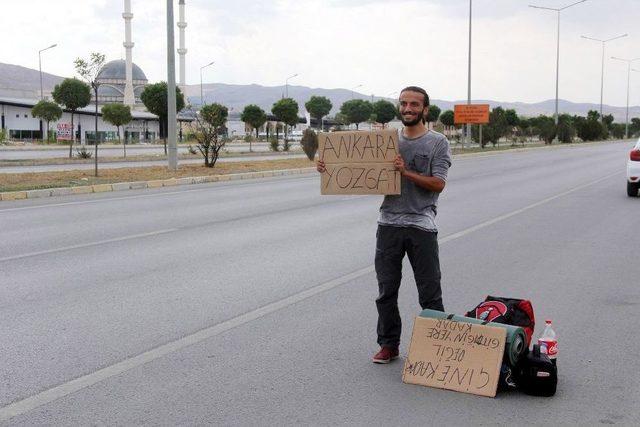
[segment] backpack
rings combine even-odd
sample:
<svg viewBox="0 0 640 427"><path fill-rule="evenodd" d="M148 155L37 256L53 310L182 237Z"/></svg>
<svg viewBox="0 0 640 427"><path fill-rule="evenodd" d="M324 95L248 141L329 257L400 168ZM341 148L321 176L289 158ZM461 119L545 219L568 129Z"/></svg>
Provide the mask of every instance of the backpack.
<svg viewBox="0 0 640 427"><path fill-rule="evenodd" d="M465 316L486 321L512 325L521 327L525 331L526 339L526 347L529 348L534 330L535 324L534 312L530 301L521 299L487 296L485 300L473 309L466 313Z"/></svg>

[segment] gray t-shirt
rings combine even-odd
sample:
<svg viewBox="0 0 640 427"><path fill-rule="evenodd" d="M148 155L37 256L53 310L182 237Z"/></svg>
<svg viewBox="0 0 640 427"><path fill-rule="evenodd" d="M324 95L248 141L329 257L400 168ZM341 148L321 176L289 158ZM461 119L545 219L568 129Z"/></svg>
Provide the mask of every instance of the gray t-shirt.
<svg viewBox="0 0 640 427"><path fill-rule="evenodd" d="M401 177L401 195L386 195L380 208L379 224L404 227L416 227L428 231L437 231L435 220L439 193L423 189L405 177ZM438 177L446 182L448 170L451 165L451 155L449 142L444 135L434 131L428 131L426 134L414 139L406 138L400 131L399 140L399 150L407 168L424 176Z"/></svg>

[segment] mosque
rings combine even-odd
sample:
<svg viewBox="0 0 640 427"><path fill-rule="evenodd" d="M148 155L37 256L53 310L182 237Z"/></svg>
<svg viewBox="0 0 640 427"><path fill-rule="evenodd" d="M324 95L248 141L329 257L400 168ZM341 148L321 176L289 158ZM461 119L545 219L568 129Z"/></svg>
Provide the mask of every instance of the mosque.
<svg viewBox="0 0 640 427"><path fill-rule="evenodd" d="M98 106L110 103L122 103L131 107L133 120L125 128L125 136L136 141L154 141L159 135L159 124L158 117L146 111L140 97L148 80L144 72L133 60L132 21L134 16L131 9L131 0L124 0L124 11L122 15L125 22L125 39L123 44L126 54L124 59L110 61L101 68L96 79L100 83L98 91ZM40 99L7 98L0 97L1 129L5 131L7 136L12 139L41 139L46 130L46 123L31 116L31 109ZM75 132L82 145L88 140L94 139L94 108L93 103L76 111L74 118ZM185 89L185 58L187 51L185 47L185 0L179 0L179 20L177 24L179 31L179 47L177 51L179 58L179 80L178 85L184 93ZM103 121L99 115L98 124L98 131L101 141L117 140L116 127ZM70 131L71 115L70 111L64 111L63 116L56 122L51 122L51 130L68 127ZM190 120L186 117L179 117L179 120Z"/></svg>

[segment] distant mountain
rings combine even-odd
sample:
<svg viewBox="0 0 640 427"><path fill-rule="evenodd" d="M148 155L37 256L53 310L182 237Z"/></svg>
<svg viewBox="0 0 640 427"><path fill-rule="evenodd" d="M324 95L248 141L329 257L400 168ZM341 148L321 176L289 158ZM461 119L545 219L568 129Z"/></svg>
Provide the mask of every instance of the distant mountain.
<svg viewBox="0 0 640 427"><path fill-rule="evenodd" d="M287 94L298 102L301 116L305 114L304 104L312 95L328 97L334 106L330 115L337 113L341 104L353 98L371 100L371 96L344 89L327 89L288 85L271 87L254 84L248 85L233 85L217 83L202 85L204 101L208 103L219 102L229 107L231 116L236 118L247 104L255 104L270 113L272 104ZM37 99L40 91L40 76L39 71L16 65L0 63L0 96ZM555 100L549 100L537 103L503 102L488 100L473 100L474 103L486 103L492 107L501 106L506 109L515 109L518 114L529 117L541 114L553 115ZM583 103L575 103L560 99L559 104L559 112L585 116L589 110L599 110L599 104ZM186 86L187 99L193 106L201 105L200 92L200 84ZM43 84L45 94L51 91L56 84L64 78L43 72ZM625 107L616 107L604 105L605 114L612 114L617 122L623 122L625 118ZM432 104L438 105L442 110L453 109L454 104L464 104L467 100L451 101L432 99ZM640 106L634 106L629 109L629 117L640 117ZM394 103L395 99L383 98ZM382 99L375 96L374 100Z"/></svg>
<svg viewBox="0 0 640 427"><path fill-rule="evenodd" d="M40 97L40 71L16 65L0 63L0 96L19 98L33 98L35 99ZM45 94L51 92L56 84L60 83L65 78L43 72L42 74L43 80L43 90Z"/></svg>
<svg viewBox="0 0 640 427"><path fill-rule="evenodd" d="M241 112L245 105L252 103L269 112L274 102L282 98L288 89L283 86L267 87L254 84L250 85L231 85L219 83L213 84L204 84L202 88L205 103L220 102L231 109L231 113ZM288 95L297 101L300 107L300 114L304 114L304 104L312 95L328 97L334 105L330 115L337 113L341 104L349 99L361 99L372 100L371 96L344 89L333 89L313 88L289 85L288 90ZM515 109L519 115L530 117L542 114L553 115L555 108L555 100L548 100L538 103L504 102L489 100L473 100L472 103L488 104L492 107L501 106L506 109ZM585 116L589 110L599 111L601 105L589 103L575 103L559 99L559 112ZM186 91L189 102L196 106L201 104L200 95L200 85L188 85ZM624 122L626 108L603 105L604 114L612 114L617 122ZM440 107L442 111L453 109L455 104L466 104L466 100L452 101L432 99L431 103ZM629 117L640 117L640 106L629 107ZM396 99L375 96L373 100L386 99L395 103Z"/></svg>

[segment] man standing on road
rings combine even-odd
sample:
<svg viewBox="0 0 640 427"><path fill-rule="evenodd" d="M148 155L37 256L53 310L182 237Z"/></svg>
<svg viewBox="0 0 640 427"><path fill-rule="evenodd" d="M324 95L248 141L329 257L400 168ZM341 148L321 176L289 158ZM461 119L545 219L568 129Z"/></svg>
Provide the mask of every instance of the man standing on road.
<svg viewBox="0 0 640 427"><path fill-rule="evenodd" d="M398 357L401 332L401 319L397 302L402 273L402 260L407 253L413 270L421 308L444 311L440 281L439 253L435 220L438 197L445 187L448 170L451 164L450 144L444 135L426 129L423 118L428 110L429 98L425 90L414 85L401 90L398 107L404 127L399 137L399 154L395 160L394 165L401 175L401 195L386 195L380 209L377 234L375 266L380 294L376 300L378 315L377 333L380 349L373 357L373 363L385 364ZM322 174L325 170L324 162L319 161L316 168Z"/></svg>

